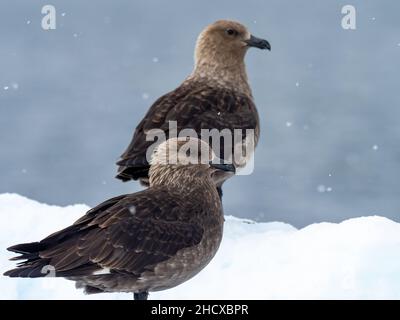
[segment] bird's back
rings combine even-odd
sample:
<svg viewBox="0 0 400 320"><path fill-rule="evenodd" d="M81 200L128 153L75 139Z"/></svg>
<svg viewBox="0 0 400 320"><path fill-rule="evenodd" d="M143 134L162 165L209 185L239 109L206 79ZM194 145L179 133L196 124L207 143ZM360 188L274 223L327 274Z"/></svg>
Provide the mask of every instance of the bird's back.
<svg viewBox="0 0 400 320"><path fill-rule="evenodd" d="M259 120L257 110L251 96L227 88L212 86L201 81L191 81L187 80L175 90L159 98L151 107L136 129L130 144L117 163L119 167L117 178L124 181L142 179L147 179L149 165L146 156L147 150L155 141L146 141L146 134L153 129L161 129L169 139L171 121L176 121L177 134L184 129L193 129L200 139L202 129L230 130L239 129L243 130L243 138L246 138L246 129L251 129L255 131L255 144L257 143L259 134ZM220 157L223 158L224 153L223 144L221 144Z"/></svg>

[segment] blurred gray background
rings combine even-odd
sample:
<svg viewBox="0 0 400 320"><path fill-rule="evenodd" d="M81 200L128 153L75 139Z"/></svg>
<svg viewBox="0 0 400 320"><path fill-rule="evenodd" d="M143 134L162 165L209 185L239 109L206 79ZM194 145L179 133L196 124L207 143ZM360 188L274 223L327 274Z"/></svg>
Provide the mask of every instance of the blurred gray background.
<svg viewBox="0 0 400 320"><path fill-rule="evenodd" d="M138 183L122 183L114 178L116 170L115 162L129 143L135 126L155 99L179 85L192 69L194 44L197 36L204 26L220 18L235 19L247 25L254 35L268 39L272 45L272 53L253 49L247 55L247 69L262 122L261 141L256 152L255 171L252 176L238 176L226 183L224 197L225 213L262 221L284 221L299 227L318 221L339 221L352 217L377 214L399 221L400 207L400 97L399 93L400 37L400 1L321 1L313 0L291 1L196 1L160 0L143 1L1 0L0 9L0 192L16 192L39 201L60 205L79 203L94 205L114 195L140 190ZM57 12L57 30L45 31L41 28L41 7L46 4L55 5ZM348 3L357 8L357 31L343 30L341 26L341 7Z"/></svg>

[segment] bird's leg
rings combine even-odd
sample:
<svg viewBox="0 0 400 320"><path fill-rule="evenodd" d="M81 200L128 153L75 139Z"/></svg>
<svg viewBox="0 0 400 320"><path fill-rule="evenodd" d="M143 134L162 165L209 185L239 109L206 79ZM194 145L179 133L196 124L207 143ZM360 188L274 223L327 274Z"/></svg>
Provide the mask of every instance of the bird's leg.
<svg viewBox="0 0 400 320"><path fill-rule="evenodd" d="M134 300L146 300L148 299L148 295L149 295L148 291L144 291L140 292L134 292Z"/></svg>

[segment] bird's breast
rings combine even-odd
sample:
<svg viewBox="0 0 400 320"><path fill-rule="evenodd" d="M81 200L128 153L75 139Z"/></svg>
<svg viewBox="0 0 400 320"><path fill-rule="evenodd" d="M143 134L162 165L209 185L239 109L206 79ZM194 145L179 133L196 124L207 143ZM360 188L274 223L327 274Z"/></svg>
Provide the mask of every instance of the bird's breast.
<svg viewBox="0 0 400 320"><path fill-rule="evenodd" d="M143 274L140 281L148 287L149 291L156 291L168 289L176 286L188 280L193 277L206 267L211 260L215 255L221 243L223 230L223 217L220 222L205 230L202 239L198 245L180 250L175 255L175 256L157 265L152 272L147 272Z"/></svg>

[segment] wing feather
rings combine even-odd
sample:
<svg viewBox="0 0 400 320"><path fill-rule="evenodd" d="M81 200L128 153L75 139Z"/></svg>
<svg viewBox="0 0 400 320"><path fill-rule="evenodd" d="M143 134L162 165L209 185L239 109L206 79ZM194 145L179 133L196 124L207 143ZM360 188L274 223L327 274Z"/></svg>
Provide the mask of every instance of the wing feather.
<svg viewBox="0 0 400 320"><path fill-rule="evenodd" d="M197 245L201 241L203 234L203 228L179 206L178 195L165 195L165 190L157 190L153 188L150 193L149 189L132 195L127 195L111 199L91 210L73 225L50 236L39 242L37 246L40 250L36 252L26 252L23 245L18 246L18 250L35 257L21 263L20 267L9 271L7 275L32 277L43 276L37 271L45 265L49 264L55 267L57 276L82 275L87 275L97 269L108 268L117 271L139 274L150 268L157 263L166 260L176 254L179 250ZM34 250L31 243L27 248Z"/></svg>

